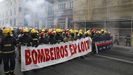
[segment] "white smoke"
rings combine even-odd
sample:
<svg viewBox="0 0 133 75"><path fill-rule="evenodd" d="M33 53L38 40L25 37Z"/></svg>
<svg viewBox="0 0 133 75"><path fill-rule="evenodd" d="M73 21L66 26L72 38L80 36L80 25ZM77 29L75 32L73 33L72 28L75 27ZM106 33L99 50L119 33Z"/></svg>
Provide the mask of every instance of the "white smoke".
<svg viewBox="0 0 133 75"><path fill-rule="evenodd" d="M47 12L48 6L49 5L50 5L52 4L44 0L30 0L28 1L24 1L23 3L23 7L22 7L24 10L24 16L26 20L27 21L29 21L27 22L32 24L31 21L32 23L33 19L35 19L39 21L46 22L41 20L46 20L47 14L48 10ZM35 24L36 24L36 23L35 22ZM44 23L44 25L45 25L45 24ZM34 25L33 24L33 26L34 26Z"/></svg>
<svg viewBox="0 0 133 75"><path fill-rule="evenodd" d="M45 11L43 8L45 7L44 3L45 5L45 1L43 0L31 0L24 3L24 8L27 9L27 10L32 12L33 13L41 13Z"/></svg>
<svg viewBox="0 0 133 75"><path fill-rule="evenodd" d="M0 0L0 2L3 2L5 0Z"/></svg>
<svg viewBox="0 0 133 75"><path fill-rule="evenodd" d="M30 23L34 20L32 19L40 20L38 21L44 20L42 22L47 28L48 21L46 21L46 20L48 16L48 9L51 9L47 6L52 6L53 7L55 6L51 3L45 0L28 0L30 1L25 1L23 4L23 9L24 7L26 14L25 12L25 16L24 16L27 22L31 24L33 23ZM62 15L64 12L65 11L57 9L57 10L61 11L56 13L55 11L54 13L53 17L54 15L54 21L53 19L54 24L52 25L58 25L58 20ZM33 25L34 27L34 22ZM54 9L53 10L54 12Z"/></svg>

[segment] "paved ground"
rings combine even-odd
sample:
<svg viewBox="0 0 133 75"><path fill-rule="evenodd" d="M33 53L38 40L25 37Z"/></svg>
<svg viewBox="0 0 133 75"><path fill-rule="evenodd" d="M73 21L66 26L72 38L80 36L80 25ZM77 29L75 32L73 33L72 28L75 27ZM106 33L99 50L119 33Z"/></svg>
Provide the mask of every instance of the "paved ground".
<svg viewBox="0 0 133 75"><path fill-rule="evenodd" d="M112 50L104 52L99 54L93 55L87 55L85 59L77 58L73 60L60 64L52 66L37 70L27 72L23 73L20 70L20 64L17 64L16 69L16 75L133 75L133 51L130 49L128 49L116 47L112 49ZM1 66L0 73L0 75L3 75L3 71Z"/></svg>

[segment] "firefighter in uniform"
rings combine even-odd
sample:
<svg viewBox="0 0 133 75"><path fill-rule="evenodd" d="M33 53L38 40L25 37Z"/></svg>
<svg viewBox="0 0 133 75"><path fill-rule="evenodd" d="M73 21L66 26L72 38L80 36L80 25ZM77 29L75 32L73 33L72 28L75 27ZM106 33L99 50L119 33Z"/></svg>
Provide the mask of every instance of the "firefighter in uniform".
<svg viewBox="0 0 133 75"><path fill-rule="evenodd" d="M74 31L75 30L71 29L69 30L70 34L71 41L74 41L74 36L75 38Z"/></svg>
<svg viewBox="0 0 133 75"><path fill-rule="evenodd" d="M78 38L78 33L79 31L75 29L74 32L74 40L77 40Z"/></svg>
<svg viewBox="0 0 133 75"><path fill-rule="evenodd" d="M49 29L48 33L49 39L49 43L52 44L56 44L57 42L57 40L55 38L56 35L56 31L52 29Z"/></svg>
<svg viewBox="0 0 133 75"><path fill-rule="evenodd" d="M84 37L88 37L91 36L91 33L89 29L88 31L86 31L84 35L86 36Z"/></svg>
<svg viewBox="0 0 133 75"><path fill-rule="evenodd" d="M29 29L28 28L24 28L22 31L23 35L22 33L22 37L21 35L18 40L20 45L27 46L31 46L31 43L32 39L30 34L29 33Z"/></svg>
<svg viewBox="0 0 133 75"><path fill-rule="evenodd" d="M100 41L103 41L103 37L101 31L97 30L95 33L94 38L94 42L98 44L102 42ZM103 47L104 46L97 46L98 51L102 51Z"/></svg>
<svg viewBox="0 0 133 75"><path fill-rule="evenodd" d="M102 46L102 50L105 51L103 50L107 50L107 44L104 43L107 41L107 37L106 39L107 35L106 37L107 31L106 29L101 29L101 34L102 40L105 45Z"/></svg>
<svg viewBox="0 0 133 75"><path fill-rule="evenodd" d="M39 44L39 37L38 33L39 33L37 30L33 28L31 31L32 44L33 47L37 47Z"/></svg>
<svg viewBox="0 0 133 75"><path fill-rule="evenodd" d="M0 65L2 62L2 51L1 53L2 45L1 47L2 43L2 37L3 39L2 29L0 29Z"/></svg>
<svg viewBox="0 0 133 75"><path fill-rule="evenodd" d="M49 44L49 41L48 30L42 29L39 35L40 36L39 43L42 44Z"/></svg>
<svg viewBox="0 0 133 75"><path fill-rule="evenodd" d="M64 42L68 42L70 39L70 33L68 29L66 29L65 31L64 29L63 36L64 39L63 40Z"/></svg>
<svg viewBox="0 0 133 75"><path fill-rule="evenodd" d="M15 61L16 63L15 59L16 55L15 53L15 49L16 43L17 43L15 38L12 36L11 37L12 32L10 28L5 28L4 30L3 28L3 32L4 36L2 40L2 58L3 56L4 69L5 75L15 75L14 72L15 66Z"/></svg>
<svg viewBox="0 0 133 75"><path fill-rule="evenodd" d="M62 35L63 30L61 29L56 29L56 33L55 38L57 43L63 42L63 33Z"/></svg>
<svg viewBox="0 0 133 75"><path fill-rule="evenodd" d="M19 51L18 49L19 53L19 62L21 62L21 51L20 47L21 45L24 46L31 46L32 39L30 35L29 34L29 29L27 28L23 28L22 31L22 35L18 38L19 46Z"/></svg>
<svg viewBox="0 0 133 75"><path fill-rule="evenodd" d="M80 39L83 38L83 31L81 30L80 29L77 36L79 40Z"/></svg>
<svg viewBox="0 0 133 75"><path fill-rule="evenodd" d="M125 37L126 41L126 46L131 46L131 37L132 36L128 35Z"/></svg>
<svg viewBox="0 0 133 75"><path fill-rule="evenodd" d="M92 28L91 30L90 28L90 35L91 33L90 37L92 38L92 54L96 54L96 50L95 43L96 41L95 36L97 29L96 28Z"/></svg>
<svg viewBox="0 0 133 75"><path fill-rule="evenodd" d="M78 39L82 39L83 37L83 31L81 30L80 29L77 35L77 37ZM80 58L85 59L85 56L81 56Z"/></svg>

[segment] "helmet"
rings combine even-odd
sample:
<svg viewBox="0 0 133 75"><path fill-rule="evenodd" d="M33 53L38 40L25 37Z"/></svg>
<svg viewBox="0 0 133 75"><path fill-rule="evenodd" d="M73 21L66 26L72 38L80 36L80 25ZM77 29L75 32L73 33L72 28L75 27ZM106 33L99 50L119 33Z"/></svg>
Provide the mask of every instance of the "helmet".
<svg viewBox="0 0 133 75"><path fill-rule="evenodd" d="M78 34L82 35L83 33L80 31Z"/></svg>
<svg viewBox="0 0 133 75"><path fill-rule="evenodd" d="M96 31L96 34L101 34L103 32L99 31Z"/></svg>
<svg viewBox="0 0 133 75"><path fill-rule="evenodd" d="M31 33L39 33L38 30L37 30L33 28L31 31Z"/></svg>
<svg viewBox="0 0 133 75"><path fill-rule="evenodd" d="M101 29L102 34L103 33L107 33L107 30L105 29Z"/></svg>
<svg viewBox="0 0 133 75"><path fill-rule="evenodd" d="M28 28L23 28L22 32L26 33L30 31L29 30Z"/></svg>
<svg viewBox="0 0 133 75"><path fill-rule="evenodd" d="M65 29L66 32L70 30L69 29Z"/></svg>
<svg viewBox="0 0 133 75"><path fill-rule="evenodd" d="M54 29L49 29L48 32L52 32L53 30Z"/></svg>
<svg viewBox="0 0 133 75"><path fill-rule="evenodd" d="M12 33L12 32L11 28L4 28L2 32L3 32L4 35L8 35L7 34L11 35Z"/></svg>
<svg viewBox="0 0 133 75"><path fill-rule="evenodd" d="M82 28L81 30L80 28L79 32L83 32Z"/></svg>
<svg viewBox="0 0 133 75"><path fill-rule="evenodd" d="M77 33L78 33L78 30L75 29L74 32Z"/></svg>
<svg viewBox="0 0 133 75"><path fill-rule="evenodd" d="M104 30L105 29L101 29L102 33Z"/></svg>
<svg viewBox="0 0 133 75"><path fill-rule="evenodd" d="M89 30L85 32L85 34L90 35L91 35L91 34L90 30Z"/></svg>
<svg viewBox="0 0 133 75"><path fill-rule="evenodd" d="M56 34L56 33L55 29L52 33L52 34Z"/></svg>
<svg viewBox="0 0 133 75"><path fill-rule="evenodd" d="M45 32L45 29L40 30L43 32Z"/></svg>
<svg viewBox="0 0 133 75"><path fill-rule="evenodd" d="M68 30L71 32L69 33L74 33L74 30L72 29Z"/></svg>
<svg viewBox="0 0 133 75"><path fill-rule="evenodd" d="M83 34L83 30L80 29L78 32L78 34Z"/></svg>
<svg viewBox="0 0 133 75"><path fill-rule="evenodd" d="M56 29L57 34L58 32L62 32L64 30L60 29Z"/></svg>
<svg viewBox="0 0 133 75"><path fill-rule="evenodd" d="M13 27L9 28L13 31L15 29Z"/></svg>

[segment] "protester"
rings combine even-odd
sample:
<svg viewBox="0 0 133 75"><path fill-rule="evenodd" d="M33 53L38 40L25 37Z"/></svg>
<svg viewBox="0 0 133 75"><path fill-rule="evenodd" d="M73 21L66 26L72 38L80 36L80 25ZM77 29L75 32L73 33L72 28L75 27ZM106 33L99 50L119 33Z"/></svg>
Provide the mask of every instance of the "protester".
<svg viewBox="0 0 133 75"><path fill-rule="evenodd" d="M33 47L37 47L39 44L39 37L38 32L39 34L38 30L37 30L33 28L31 31L31 35L32 41L31 40L32 46Z"/></svg>
<svg viewBox="0 0 133 75"><path fill-rule="evenodd" d="M34 47L38 47L39 45L46 44L52 45L61 43L62 42L66 42L79 40L83 38L90 37L92 38L92 49L93 53L96 53L96 44L98 44L98 45L97 49L102 51L104 49L108 49L112 47L112 44L107 43L105 43L111 40L112 40L112 37L109 31L108 33L107 30L101 29L95 29L97 28L90 29L86 31L79 29L81 30L71 29L65 29L65 30L57 28L58 29L41 29L41 30L34 28L29 28L25 27L15 30L13 30L10 28L3 27L5 28L2 30L0 30L0 64L1 62L2 57L3 59L4 65L4 69L5 75L16 75L14 74L15 64L15 55L16 57L15 50L15 49L16 44L18 49L19 55L19 62L21 62L21 46ZM126 38L126 45L129 44L130 39L128 38ZM81 58L84 58L84 56L81 56ZM102 42L106 42L104 43ZM3 34L2 32L3 31Z"/></svg>
<svg viewBox="0 0 133 75"><path fill-rule="evenodd" d="M29 33L29 29L27 28L23 28L21 32L21 34L18 38L19 46L18 45L19 57L19 62L21 62L21 48L19 47L24 46L31 46L32 39L30 34Z"/></svg>

